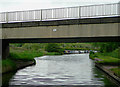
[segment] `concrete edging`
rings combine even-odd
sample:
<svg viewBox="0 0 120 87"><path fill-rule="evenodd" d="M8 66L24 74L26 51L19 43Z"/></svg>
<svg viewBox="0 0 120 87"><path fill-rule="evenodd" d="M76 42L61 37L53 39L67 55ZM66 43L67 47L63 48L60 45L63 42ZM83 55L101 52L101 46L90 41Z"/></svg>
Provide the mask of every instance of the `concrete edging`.
<svg viewBox="0 0 120 87"><path fill-rule="evenodd" d="M115 75L115 74L111 72L102 65L97 63L95 63L95 66L101 70L107 75L110 80L114 81L115 84L119 86L120 86L120 78Z"/></svg>

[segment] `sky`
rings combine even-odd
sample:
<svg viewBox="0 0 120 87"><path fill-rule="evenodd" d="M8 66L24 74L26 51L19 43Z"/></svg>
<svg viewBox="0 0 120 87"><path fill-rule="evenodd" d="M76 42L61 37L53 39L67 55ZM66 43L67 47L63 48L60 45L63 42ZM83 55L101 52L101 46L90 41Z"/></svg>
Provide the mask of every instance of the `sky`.
<svg viewBox="0 0 120 87"><path fill-rule="evenodd" d="M101 4L114 3L118 3L120 0L0 0L0 12L4 12L15 11L32 10L37 9L44 9L53 8L68 7L81 6L86 5Z"/></svg>

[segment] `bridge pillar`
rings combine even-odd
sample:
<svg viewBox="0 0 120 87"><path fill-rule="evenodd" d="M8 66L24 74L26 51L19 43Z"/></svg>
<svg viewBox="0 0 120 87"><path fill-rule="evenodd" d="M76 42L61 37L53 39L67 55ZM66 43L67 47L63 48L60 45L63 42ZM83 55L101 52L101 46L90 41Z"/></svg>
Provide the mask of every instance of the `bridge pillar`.
<svg viewBox="0 0 120 87"><path fill-rule="evenodd" d="M6 59L9 55L9 42L8 41L4 41L3 39L2 44L2 59Z"/></svg>
<svg viewBox="0 0 120 87"><path fill-rule="evenodd" d="M0 39L0 61L2 58L2 39Z"/></svg>

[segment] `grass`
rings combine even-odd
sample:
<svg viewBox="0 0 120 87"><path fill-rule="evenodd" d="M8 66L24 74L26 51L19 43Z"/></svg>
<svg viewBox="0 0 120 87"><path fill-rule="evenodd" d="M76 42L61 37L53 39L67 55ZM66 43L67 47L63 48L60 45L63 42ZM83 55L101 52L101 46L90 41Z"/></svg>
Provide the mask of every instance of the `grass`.
<svg viewBox="0 0 120 87"><path fill-rule="evenodd" d="M16 70L17 66L15 61L21 60L22 61L27 61L25 62L29 61L33 61L35 57L43 56L44 55L43 52L36 51L23 49L24 48L10 48L10 54L8 58L4 60L2 60L2 71L3 73L9 71Z"/></svg>
<svg viewBox="0 0 120 87"><path fill-rule="evenodd" d="M55 52L48 52L44 55L63 55L61 53Z"/></svg>
<svg viewBox="0 0 120 87"><path fill-rule="evenodd" d="M110 56L115 58L119 58L120 60L120 55L119 51L120 53L120 48L117 49L112 52L108 53L102 53L102 55L106 56Z"/></svg>
<svg viewBox="0 0 120 87"><path fill-rule="evenodd" d="M2 60L2 72L5 72L11 70L15 70L16 68L16 64L13 60L9 59L5 59L7 60Z"/></svg>
<svg viewBox="0 0 120 87"><path fill-rule="evenodd" d="M119 55L120 49L120 48L118 48L112 52L106 53L96 53L90 52L90 58L94 60L96 58L103 60L104 61L97 61L97 63L98 63L106 65L120 65L120 55L119 57L120 53Z"/></svg>
<svg viewBox="0 0 120 87"><path fill-rule="evenodd" d="M63 49L67 50L91 50L88 48L78 48L67 47Z"/></svg>
<svg viewBox="0 0 120 87"><path fill-rule="evenodd" d="M16 70L16 65L15 61L21 60L22 61L27 61L25 62L29 61L33 61L35 57L39 57L45 55L61 55L61 53L55 52L47 52L43 50L31 50L30 48L30 50L20 47L11 47L10 50L10 54L8 58L4 60L2 60L2 71L3 73L8 71L15 70Z"/></svg>
<svg viewBox="0 0 120 87"><path fill-rule="evenodd" d="M102 60L103 61L98 61L96 62L102 64L107 65L120 65L120 59L109 56L105 56L101 54L103 53L96 53L94 54L90 54L90 58L93 59L97 58Z"/></svg>
<svg viewBox="0 0 120 87"><path fill-rule="evenodd" d="M109 70L113 71L119 78L120 76L120 60L118 55L120 54L118 54L119 50L116 50L110 53L93 53L91 52L89 56L90 56L90 58L94 60L96 58L103 60L101 61L96 61L97 63L105 65L113 65L111 66L115 65L119 67L117 68L113 68Z"/></svg>
<svg viewBox="0 0 120 87"><path fill-rule="evenodd" d="M34 60L35 57L43 56L43 53L41 52L37 53L39 52L33 52L23 51L25 52L17 53L18 52L15 53L11 52L9 56L10 59L16 60L20 60L29 61Z"/></svg>
<svg viewBox="0 0 120 87"><path fill-rule="evenodd" d="M10 54L8 58L8 59L17 60L29 61L34 60L35 57L39 57L44 55L43 51L27 50L28 49L18 48L12 48L11 46L10 50Z"/></svg>
<svg viewBox="0 0 120 87"><path fill-rule="evenodd" d="M55 52L47 52L43 50L30 50L26 49L28 50L21 48L12 48L11 46L10 50L11 48L11 52L9 56L9 59L15 60L19 60L28 61L34 60L35 57L39 57L45 55L61 55L61 53Z"/></svg>
<svg viewBox="0 0 120 87"><path fill-rule="evenodd" d="M12 60L8 59L2 61L2 65L6 66L11 65L12 67L16 67L14 62Z"/></svg>
<svg viewBox="0 0 120 87"><path fill-rule="evenodd" d="M120 76L120 67L116 68L111 69L111 71L113 71L119 78Z"/></svg>

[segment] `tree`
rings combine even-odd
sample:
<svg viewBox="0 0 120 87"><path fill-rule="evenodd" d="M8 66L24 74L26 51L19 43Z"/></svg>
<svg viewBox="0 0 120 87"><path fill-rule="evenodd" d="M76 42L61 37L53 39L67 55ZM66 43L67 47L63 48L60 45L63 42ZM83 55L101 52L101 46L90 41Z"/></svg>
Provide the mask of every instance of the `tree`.
<svg viewBox="0 0 120 87"><path fill-rule="evenodd" d="M57 52L61 53L65 50L61 48L60 45L59 45L56 43L49 43L45 48L46 51L51 52Z"/></svg>
<svg viewBox="0 0 120 87"><path fill-rule="evenodd" d="M105 53L106 52L111 52L119 47L120 47L120 42L96 42L98 43L93 43L94 48L95 47L97 47L101 50L100 51Z"/></svg>

